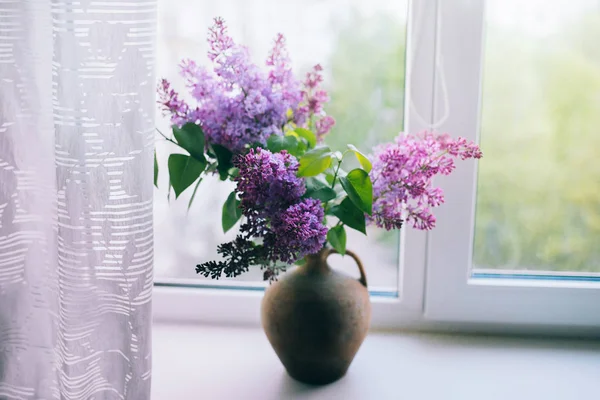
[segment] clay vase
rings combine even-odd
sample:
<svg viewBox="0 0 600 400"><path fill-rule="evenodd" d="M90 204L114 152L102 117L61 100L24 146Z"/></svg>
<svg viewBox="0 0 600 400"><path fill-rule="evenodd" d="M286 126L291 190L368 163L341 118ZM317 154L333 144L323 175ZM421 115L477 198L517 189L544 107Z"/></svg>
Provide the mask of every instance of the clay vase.
<svg viewBox="0 0 600 400"><path fill-rule="evenodd" d="M262 302L261 312L263 328L274 350L291 377L304 383L319 385L333 382L344 376L367 333L370 324L371 308L364 269L359 258L351 251L345 252L355 260L360 271L361 278L357 280L345 274L332 270L327 263L327 257L336 251L332 249L324 249L318 253L306 257L307 262L281 278L267 289Z"/></svg>

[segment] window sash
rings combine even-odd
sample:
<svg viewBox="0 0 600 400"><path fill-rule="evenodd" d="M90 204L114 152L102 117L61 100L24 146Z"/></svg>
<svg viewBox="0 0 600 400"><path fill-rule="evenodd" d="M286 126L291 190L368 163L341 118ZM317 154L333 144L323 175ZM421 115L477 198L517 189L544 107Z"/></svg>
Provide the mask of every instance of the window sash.
<svg viewBox="0 0 600 400"><path fill-rule="evenodd" d="M429 320L489 323L506 323L528 325L576 326L600 327L600 281L553 280L480 278L471 277L477 178L477 162L469 161L461 163L451 176L444 177L438 181L445 193L446 203L436 211L439 225L428 235L427 264L427 280L425 316ZM483 57L485 1L447 0L439 3L438 27L443 38L440 50L448 92L448 104L451 113L438 130L465 137L469 140L477 140L480 128L481 84ZM444 102L441 94L435 93L436 115L443 113Z"/></svg>

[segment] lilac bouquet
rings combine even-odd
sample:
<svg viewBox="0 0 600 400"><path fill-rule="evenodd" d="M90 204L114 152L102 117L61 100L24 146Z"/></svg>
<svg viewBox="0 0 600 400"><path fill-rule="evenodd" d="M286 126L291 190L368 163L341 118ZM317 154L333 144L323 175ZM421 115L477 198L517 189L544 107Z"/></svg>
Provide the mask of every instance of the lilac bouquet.
<svg viewBox="0 0 600 400"><path fill-rule="evenodd" d="M204 174L218 174L222 180L233 180L237 188L230 194L222 208L222 227L226 232L242 220L236 239L217 247L222 260L201 263L196 268L196 272L212 278L237 276L256 264L264 270L264 279L272 280L289 264L302 262L303 258L330 246L343 255L346 251L346 227L366 234L367 223L390 230L401 228L405 222L418 229L433 229L436 219L430 210L444 202L442 190L432 185L433 176L450 174L455 166L454 159L480 158L482 154L476 144L429 132L416 135L400 134L394 142L377 147L369 157L350 144L345 152L333 151L322 142L336 122L323 111L329 95L322 88L322 68L317 64L301 83L293 74L283 35L279 34L267 59L265 71L252 63L247 48L236 44L228 34L223 19L216 18L208 33L210 71L190 60L182 61L181 72L194 104L187 103L164 78L159 85L159 103L171 120L173 136L164 138L185 150L189 154L171 154L168 161L169 182L177 196L196 182L191 204ZM358 167L347 172L341 167L345 157L355 157ZM155 160L155 184L159 167Z"/></svg>

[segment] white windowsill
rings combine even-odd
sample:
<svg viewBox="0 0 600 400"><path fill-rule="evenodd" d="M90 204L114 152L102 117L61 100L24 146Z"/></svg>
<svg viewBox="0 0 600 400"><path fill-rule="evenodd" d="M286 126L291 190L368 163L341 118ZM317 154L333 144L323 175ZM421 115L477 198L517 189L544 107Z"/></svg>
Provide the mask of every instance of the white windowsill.
<svg viewBox="0 0 600 400"><path fill-rule="evenodd" d="M600 341L586 341L414 333L393 333L371 332L363 345L346 376L339 381L325 387L311 387L298 383L288 377L261 330L254 328L155 323L153 331L153 363L152 400L226 400L335 399L352 400L357 399L462 400L519 399L572 400L598 399L600 395Z"/></svg>

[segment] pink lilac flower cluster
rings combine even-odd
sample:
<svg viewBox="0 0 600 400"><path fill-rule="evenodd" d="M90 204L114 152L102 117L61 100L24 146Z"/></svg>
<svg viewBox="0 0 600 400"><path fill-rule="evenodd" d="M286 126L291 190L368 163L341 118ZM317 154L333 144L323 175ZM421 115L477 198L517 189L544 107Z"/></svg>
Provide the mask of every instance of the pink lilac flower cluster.
<svg viewBox="0 0 600 400"><path fill-rule="evenodd" d="M444 203L444 197L441 188L433 186L432 179L436 174L449 175L455 167L454 159L481 158L482 153L476 144L463 138L453 139L448 135L425 132L418 135L402 134L392 143L377 147L370 158L373 165L370 175L373 185L373 211L370 222L388 230L401 228L404 221L411 223L414 228L425 230L434 228L436 220L430 209Z"/></svg>
<svg viewBox="0 0 600 400"><path fill-rule="evenodd" d="M183 125L187 120L190 110L188 104L180 98L177 92L172 88L170 83L167 79L162 79L159 84L158 92L159 90L160 103L164 110L168 110L171 115L171 123L178 125Z"/></svg>
<svg viewBox="0 0 600 400"><path fill-rule="evenodd" d="M319 87L323 81L322 71L323 69L318 63L311 71L307 73L302 92L302 104L299 108L297 122L300 125L306 124L306 119L313 119L307 124L314 124L315 133L317 137L317 142L322 142L326 134L329 133L335 124L334 118L330 116L324 115L323 105L329 101L329 97L326 91Z"/></svg>
<svg viewBox="0 0 600 400"><path fill-rule="evenodd" d="M190 60L181 63L181 73L197 105L192 107L183 101L164 79L159 86L159 102L166 113L170 115L172 124L181 125L187 122L198 123L203 129L209 143L221 145L238 153L248 145L259 143L264 145L268 137L274 134L281 135L289 122L304 128L313 118L319 138L330 131L334 123L333 118L324 115L322 105L328 100L326 92L317 88L321 81L320 68L309 74L303 88L293 75L283 35L278 35L266 62L268 74L264 74L259 67L251 62L248 49L235 43L228 33L223 19L217 17L209 31L208 41L210 46L208 57L213 67L212 72Z"/></svg>
<svg viewBox="0 0 600 400"><path fill-rule="evenodd" d="M268 249L270 261L294 262L308 254L316 253L322 248L326 238L327 228L323 225L324 211L320 201L301 198L306 190L304 181L296 176L298 163L296 159L285 151L274 153L258 148L250 150L248 154L238 157L235 163L239 170L236 190L241 200L241 206L248 222L241 227L242 232L252 236L263 237L264 247Z"/></svg>

